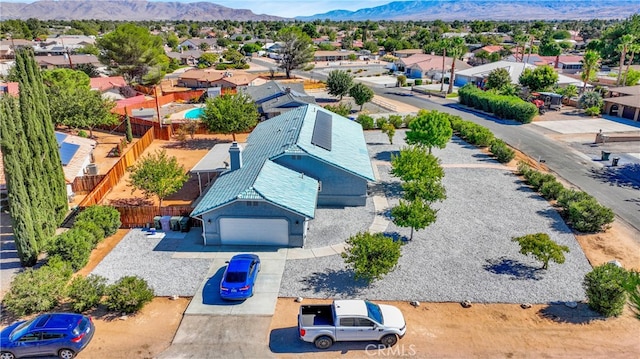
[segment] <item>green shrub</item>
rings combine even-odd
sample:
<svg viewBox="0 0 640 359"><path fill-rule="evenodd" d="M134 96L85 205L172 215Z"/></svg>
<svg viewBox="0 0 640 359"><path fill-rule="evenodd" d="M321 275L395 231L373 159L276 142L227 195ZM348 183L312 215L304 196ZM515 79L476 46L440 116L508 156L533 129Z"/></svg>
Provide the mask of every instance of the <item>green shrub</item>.
<svg viewBox="0 0 640 359"><path fill-rule="evenodd" d="M355 121L362 125L363 130L370 130L374 128L374 120L371 116L364 114L360 114Z"/></svg>
<svg viewBox="0 0 640 359"><path fill-rule="evenodd" d="M141 309L144 305L152 300L154 296L154 292L152 288L150 288L144 279L134 276L126 276L121 278L115 283L107 287L105 305L112 311L127 313L134 313Z"/></svg>
<svg viewBox="0 0 640 359"><path fill-rule="evenodd" d="M601 111L600 107L596 106L594 106L586 109L585 110L585 114L589 116L599 116L601 112Z"/></svg>
<svg viewBox="0 0 640 359"><path fill-rule="evenodd" d="M90 137L89 136L87 132L83 130L79 130L77 134L78 137L86 138Z"/></svg>
<svg viewBox="0 0 640 359"><path fill-rule="evenodd" d="M397 129L401 128L404 122L403 119L403 117L399 115L390 115L388 119L388 121L393 127Z"/></svg>
<svg viewBox="0 0 640 359"><path fill-rule="evenodd" d="M87 232L91 236L92 242L92 249L105 238L105 234L104 229L97 224L86 220L82 221L75 221L73 225L73 229L81 230Z"/></svg>
<svg viewBox="0 0 640 359"><path fill-rule="evenodd" d="M116 233L117 229L121 227L120 214L113 206L107 206L96 205L85 208L76 218L76 221L87 221L95 223L103 229L106 237L108 237Z"/></svg>
<svg viewBox="0 0 640 359"><path fill-rule="evenodd" d="M525 101L516 96L512 96L502 95L490 92L486 92L478 88L472 84L467 84L458 91L459 100L461 104L479 109L487 112L491 112L500 118L512 119L522 123L530 123L537 114L538 110L536 106L531 103Z"/></svg>
<svg viewBox="0 0 640 359"><path fill-rule="evenodd" d="M371 234L366 232L364 233L359 233L347 239L346 242L347 246L342 256L347 266L355 271L355 279L363 279L369 283L380 278L390 272L394 269L401 255L401 242L385 236L381 233Z"/></svg>
<svg viewBox="0 0 640 359"><path fill-rule="evenodd" d="M489 129L471 122L466 122L461 128L460 133L462 138L468 142L475 145L480 147L484 147L488 146L492 143L494 139L494 135Z"/></svg>
<svg viewBox="0 0 640 359"><path fill-rule="evenodd" d="M46 265L38 269L29 268L15 276L11 283L11 288L4 298L3 305L6 309L15 315L20 317L34 313L49 311L56 307L64 296L64 289L67 282L71 275L71 271L67 265L58 259L53 259L54 263L50 266Z"/></svg>
<svg viewBox="0 0 640 359"><path fill-rule="evenodd" d="M495 140L491 143L490 150L496 157L497 160L502 163L507 163L511 161L515 156L515 151L508 147L505 142L499 139L493 139Z"/></svg>
<svg viewBox="0 0 640 359"><path fill-rule="evenodd" d="M93 238L91 234L81 229L76 229L74 228L56 236L48 246L47 250L48 256L58 256L63 260L69 262L74 272L82 268L87 264L93 245Z"/></svg>
<svg viewBox="0 0 640 359"><path fill-rule="evenodd" d="M535 170L530 170L525 177L529 183L536 191L540 189L545 182L556 181L555 176L548 174L543 173Z"/></svg>
<svg viewBox="0 0 640 359"><path fill-rule="evenodd" d="M586 274L583 283L589 306L603 315L607 317L618 316L622 314L627 297L627 292L625 289L625 285L628 275L625 269L621 268L614 264L610 263L606 263L596 267L590 272Z"/></svg>
<svg viewBox="0 0 640 359"><path fill-rule="evenodd" d="M556 180L550 181L544 182L540 188L540 192L545 198L549 200L553 200L557 199L560 194L564 190L564 186Z"/></svg>
<svg viewBox="0 0 640 359"><path fill-rule="evenodd" d="M215 70L227 70L231 65L229 64L221 63L217 63L215 66Z"/></svg>
<svg viewBox="0 0 640 359"><path fill-rule="evenodd" d="M414 83L417 87L418 86L423 84L423 80L421 79L415 79Z"/></svg>
<svg viewBox="0 0 640 359"><path fill-rule="evenodd" d="M570 202L567 215L570 223L575 230L586 233L600 232L606 229L606 226L614 220L614 214L612 210L599 204L595 198L590 198L585 200Z"/></svg>
<svg viewBox="0 0 640 359"><path fill-rule="evenodd" d="M571 203L586 200L594 198L587 193L582 191L578 191L573 189L565 189L559 194L557 204L567 211Z"/></svg>
<svg viewBox="0 0 640 359"><path fill-rule="evenodd" d="M388 123L388 119L384 117L380 117L375 120L376 128L381 129L385 126L384 125Z"/></svg>
<svg viewBox="0 0 640 359"><path fill-rule="evenodd" d="M565 257L563 252L569 252L569 248L567 246L559 245L550 239L549 235L545 233L538 233L534 234L531 234L519 237L512 238L512 241L518 242L521 248L520 253L524 255L530 255L543 263L542 269L548 269L548 264L550 260L556 263L561 264L565 262Z"/></svg>
<svg viewBox="0 0 640 359"><path fill-rule="evenodd" d="M70 284L67 291L70 303L74 311L79 313L96 307L100 302L105 292L107 279L103 277L91 274L87 277L79 276L75 277Z"/></svg>
<svg viewBox="0 0 640 359"><path fill-rule="evenodd" d="M332 105L328 105L324 106L324 108L337 114L341 116L346 117L350 114L352 109L352 105L349 103L341 103L339 104L334 106Z"/></svg>
<svg viewBox="0 0 640 359"><path fill-rule="evenodd" d="M410 123L417 117L408 113L403 119L403 126L407 128L408 128Z"/></svg>

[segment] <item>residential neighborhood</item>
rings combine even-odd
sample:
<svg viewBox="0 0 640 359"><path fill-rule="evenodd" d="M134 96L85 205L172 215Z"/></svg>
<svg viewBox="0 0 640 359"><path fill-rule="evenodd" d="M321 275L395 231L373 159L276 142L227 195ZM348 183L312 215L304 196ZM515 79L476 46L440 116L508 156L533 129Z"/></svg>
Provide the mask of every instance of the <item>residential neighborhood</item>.
<svg viewBox="0 0 640 359"><path fill-rule="evenodd" d="M632 357L640 351L640 218L640 13L618 18L562 20L477 19L335 20L339 13L322 20L157 20L139 21L22 19L15 16L0 21L0 301L1 357L155 358L426 357ZM58 319L52 313L80 315L54 343L45 338Z"/></svg>

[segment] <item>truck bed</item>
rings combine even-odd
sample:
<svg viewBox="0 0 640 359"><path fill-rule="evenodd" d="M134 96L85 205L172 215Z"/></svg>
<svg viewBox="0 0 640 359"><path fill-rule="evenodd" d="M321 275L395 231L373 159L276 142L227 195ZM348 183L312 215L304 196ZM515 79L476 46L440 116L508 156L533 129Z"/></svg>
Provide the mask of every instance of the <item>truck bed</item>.
<svg viewBox="0 0 640 359"><path fill-rule="evenodd" d="M302 305L300 312L302 319L302 327L321 326L334 326L333 314L332 305Z"/></svg>

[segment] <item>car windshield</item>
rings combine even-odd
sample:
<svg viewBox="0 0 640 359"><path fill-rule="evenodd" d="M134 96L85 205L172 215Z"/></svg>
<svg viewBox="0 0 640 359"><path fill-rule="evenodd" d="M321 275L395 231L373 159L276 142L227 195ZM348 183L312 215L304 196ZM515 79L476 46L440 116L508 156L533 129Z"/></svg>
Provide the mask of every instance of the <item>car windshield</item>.
<svg viewBox="0 0 640 359"><path fill-rule="evenodd" d="M367 312L368 317L381 324L384 324L383 318L380 307L376 304L368 301L365 301Z"/></svg>
<svg viewBox="0 0 640 359"><path fill-rule="evenodd" d="M245 282L247 276L247 272L228 272L225 281L228 283L238 283Z"/></svg>
<svg viewBox="0 0 640 359"><path fill-rule="evenodd" d="M36 318L35 318L21 324L14 329L11 333L10 336L10 340L15 340L20 337L26 333L30 325Z"/></svg>

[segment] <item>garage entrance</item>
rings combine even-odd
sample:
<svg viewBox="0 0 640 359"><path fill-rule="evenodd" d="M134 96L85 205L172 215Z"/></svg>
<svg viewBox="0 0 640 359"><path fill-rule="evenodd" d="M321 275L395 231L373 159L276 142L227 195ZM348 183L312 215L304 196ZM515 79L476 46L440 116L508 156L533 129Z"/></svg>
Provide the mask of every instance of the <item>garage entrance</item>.
<svg viewBox="0 0 640 359"><path fill-rule="evenodd" d="M221 244L226 245L267 245L288 246L289 242L289 228L287 219L244 218L220 218L220 232Z"/></svg>

